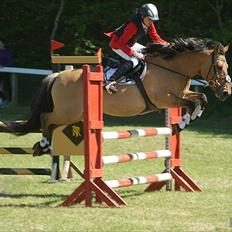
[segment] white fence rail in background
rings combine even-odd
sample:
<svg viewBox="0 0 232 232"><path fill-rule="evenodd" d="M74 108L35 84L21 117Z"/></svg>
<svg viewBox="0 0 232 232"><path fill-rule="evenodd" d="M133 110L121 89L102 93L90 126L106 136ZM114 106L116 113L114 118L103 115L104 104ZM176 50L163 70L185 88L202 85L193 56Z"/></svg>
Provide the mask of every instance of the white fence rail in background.
<svg viewBox="0 0 232 232"><path fill-rule="evenodd" d="M52 73L53 72L52 70L40 69L25 68L13 67L0 67L0 73L10 73L11 79L11 95L12 105L14 105L14 106L18 104L18 78L17 74L32 75L44 77Z"/></svg>
<svg viewBox="0 0 232 232"><path fill-rule="evenodd" d="M15 67L0 67L0 73L10 73L11 77L11 86L12 90L11 93L12 105L16 106L18 103L18 78L17 74L32 75L39 76L44 77L54 72L52 70L42 69L23 68ZM192 80L192 85L195 86L202 86L203 84L198 82L194 80ZM30 76L32 77L34 76Z"/></svg>

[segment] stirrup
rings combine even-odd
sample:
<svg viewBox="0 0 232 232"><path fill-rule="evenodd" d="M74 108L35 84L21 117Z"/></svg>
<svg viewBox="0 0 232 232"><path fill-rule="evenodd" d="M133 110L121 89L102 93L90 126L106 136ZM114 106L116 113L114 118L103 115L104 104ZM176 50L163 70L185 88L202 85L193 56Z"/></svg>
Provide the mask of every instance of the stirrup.
<svg viewBox="0 0 232 232"><path fill-rule="evenodd" d="M104 86L106 90L109 94L116 93L117 93L116 82L117 81L113 81L109 83Z"/></svg>

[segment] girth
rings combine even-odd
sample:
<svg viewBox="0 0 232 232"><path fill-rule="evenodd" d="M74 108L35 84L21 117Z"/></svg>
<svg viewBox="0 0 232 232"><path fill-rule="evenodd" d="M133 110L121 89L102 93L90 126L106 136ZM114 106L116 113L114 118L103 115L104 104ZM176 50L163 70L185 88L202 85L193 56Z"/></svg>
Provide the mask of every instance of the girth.
<svg viewBox="0 0 232 232"><path fill-rule="evenodd" d="M159 111L159 109L153 104L148 96L143 84L143 83L139 77L138 75L135 75L132 77L136 84L136 85L140 92L145 102L146 108L139 114L141 115L155 111Z"/></svg>

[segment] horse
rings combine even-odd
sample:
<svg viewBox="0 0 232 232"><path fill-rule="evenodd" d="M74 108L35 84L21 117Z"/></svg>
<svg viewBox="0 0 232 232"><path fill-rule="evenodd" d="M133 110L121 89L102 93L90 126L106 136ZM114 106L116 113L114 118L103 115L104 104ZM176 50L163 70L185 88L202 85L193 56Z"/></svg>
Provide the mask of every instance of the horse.
<svg viewBox="0 0 232 232"><path fill-rule="evenodd" d="M174 133L179 132L201 115L207 104L207 97L202 93L190 91L191 78L197 75L201 76L212 90L215 96L222 101L226 100L231 94L231 80L228 74L228 66L225 55L229 46L224 47L221 43L208 39L190 38L184 39L176 39L168 46L153 43L149 45L144 49L145 59L147 66L147 71L143 83L147 95L154 106L158 109L163 109L175 107L180 107L186 109L179 123L175 125ZM43 136L41 140L34 145L34 155L40 155L47 152L51 143L52 131L54 127L74 123L83 120L83 83L82 69L74 69L51 74L44 79L38 93L32 101L31 111L27 120L22 123L8 123L8 129L20 135L28 133L33 130L41 129ZM110 95L104 90L104 113L113 116L120 117L135 116L145 112L146 106L144 99L138 89L135 85L119 85L117 93Z"/></svg>

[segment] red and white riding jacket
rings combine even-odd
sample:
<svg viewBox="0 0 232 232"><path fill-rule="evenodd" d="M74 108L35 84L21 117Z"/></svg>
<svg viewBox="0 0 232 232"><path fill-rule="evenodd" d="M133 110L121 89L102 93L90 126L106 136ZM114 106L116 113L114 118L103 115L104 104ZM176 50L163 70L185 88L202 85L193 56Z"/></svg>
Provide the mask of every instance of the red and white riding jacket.
<svg viewBox="0 0 232 232"><path fill-rule="evenodd" d="M148 34L152 41L157 42L157 43L168 44L168 42L161 38L157 32L154 23L146 30L143 26L142 24L142 20L140 16L138 16L124 24L118 28L114 31L113 32L105 33L107 36L111 37L110 46L113 49L119 49L121 50L129 56L133 56L134 52L131 48L137 41L147 34Z"/></svg>

